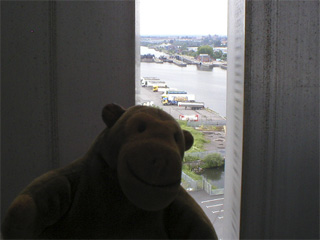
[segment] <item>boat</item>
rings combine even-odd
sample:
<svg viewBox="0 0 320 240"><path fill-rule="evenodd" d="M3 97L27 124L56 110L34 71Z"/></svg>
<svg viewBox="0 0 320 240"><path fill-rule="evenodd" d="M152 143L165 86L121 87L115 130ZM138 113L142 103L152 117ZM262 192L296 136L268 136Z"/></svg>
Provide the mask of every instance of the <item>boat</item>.
<svg viewBox="0 0 320 240"><path fill-rule="evenodd" d="M227 64L222 64L219 66L223 69L227 70Z"/></svg>
<svg viewBox="0 0 320 240"><path fill-rule="evenodd" d="M159 63L162 64L164 62L158 58L155 57L154 60L155 63Z"/></svg>
<svg viewBox="0 0 320 240"><path fill-rule="evenodd" d="M215 64L209 63L201 62L196 65L198 70L205 71L212 71L213 67L215 67Z"/></svg>
<svg viewBox="0 0 320 240"><path fill-rule="evenodd" d="M187 65L187 64L179 60L174 59L173 62L175 64L178 66L182 67L186 67Z"/></svg>
<svg viewBox="0 0 320 240"><path fill-rule="evenodd" d="M173 63L173 60L169 58L166 56L163 55L159 57L160 60L164 62Z"/></svg>
<svg viewBox="0 0 320 240"><path fill-rule="evenodd" d="M154 62L155 60L154 61L155 56L152 54L144 54L146 55L141 55L141 62Z"/></svg>

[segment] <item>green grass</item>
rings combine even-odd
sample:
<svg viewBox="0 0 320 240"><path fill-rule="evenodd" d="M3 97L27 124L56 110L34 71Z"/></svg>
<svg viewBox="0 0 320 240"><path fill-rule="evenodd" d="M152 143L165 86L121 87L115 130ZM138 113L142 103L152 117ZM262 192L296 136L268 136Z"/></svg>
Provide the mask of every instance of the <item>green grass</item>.
<svg viewBox="0 0 320 240"><path fill-rule="evenodd" d="M185 174L186 174L194 180L196 181L198 180L202 180L202 179L201 175L199 175L195 173L188 169L188 167L184 165L182 169Z"/></svg>
<svg viewBox="0 0 320 240"><path fill-rule="evenodd" d="M196 152L200 152L205 151L204 146L205 143L209 143L210 141L205 139L204 134L201 132L196 130L192 127L187 126L187 125L186 121L178 120L178 122L183 130L187 130L188 131L192 134L194 139L194 143L192 147L186 152L189 153Z"/></svg>
<svg viewBox="0 0 320 240"><path fill-rule="evenodd" d="M187 162L192 162L200 159L199 158L199 157L186 154L184 157L184 160L182 161Z"/></svg>

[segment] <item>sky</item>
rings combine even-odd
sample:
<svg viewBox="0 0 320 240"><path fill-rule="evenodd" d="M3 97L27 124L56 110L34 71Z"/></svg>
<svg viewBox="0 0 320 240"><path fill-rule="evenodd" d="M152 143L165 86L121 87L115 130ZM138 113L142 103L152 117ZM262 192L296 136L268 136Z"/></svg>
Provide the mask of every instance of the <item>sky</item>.
<svg viewBox="0 0 320 240"><path fill-rule="evenodd" d="M227 12L228 0L140 0L140 35L144 36L147 35L214 35L227 35Z"/></svg>

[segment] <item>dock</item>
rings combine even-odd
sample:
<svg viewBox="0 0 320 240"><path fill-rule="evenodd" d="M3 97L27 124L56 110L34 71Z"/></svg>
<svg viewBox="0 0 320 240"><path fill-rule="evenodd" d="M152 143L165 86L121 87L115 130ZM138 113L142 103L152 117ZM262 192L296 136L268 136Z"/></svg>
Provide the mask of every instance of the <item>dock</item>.
<svg viewBox="0 0 320 240"><path fill-rule="evenodd" d="M197 116L196 119L190 117L190 121L193 121L194 123L199 122L199 124L205 122L211 125L215 125L222 126L226 124L226 119L217 113L210 109L206 108L195 110L183 107L180 107L176 105L162 105L161 98L162 92L153 92L151 87L141 87L140 92L138 96L138 104L149 105L153 105L160 108L171 115L177 120L182 119L186 119L186 116Z"/></svg>

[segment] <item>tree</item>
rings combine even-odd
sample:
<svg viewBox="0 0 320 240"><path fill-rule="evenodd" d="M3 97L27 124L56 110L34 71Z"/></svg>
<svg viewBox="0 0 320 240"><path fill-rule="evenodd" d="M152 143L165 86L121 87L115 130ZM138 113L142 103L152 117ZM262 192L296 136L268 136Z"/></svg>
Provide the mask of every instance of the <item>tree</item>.
<svg viewBox="0 0 320 240"><path fill-rule="evenodd" d="M213 41L214 47L221 47L221 40L218 39Z"/></svg>
<svg viewBox="0 0 320 240"><path fill-rule="evenodd" d="M205 158L204 156L203 162L204 162L202 166L200 167L204 168L207 168L220 167L224 165L225 161L223 157L218 153L214 153L212 154L208 154Z"/></svg>
<svg viewBox="0 0 320 240"><path fill-rule="evenodd" d="M203 54L207 54L211 56L212 58L213 56L213 49L212 47L208 45L206 45L198 47L197 55L198 53L198 55Z"/></svg>
<svg viewBox="0 0 320 240"><path fill-rule="evenodd" d="M227 61L227 55L228 54L224 53L221 58L222 60Z"/></svg>
<svg viewBox="0 0 320 240"><path fill-rule="evenodd" d="M188 49L187 47L187 43L183 43L183 45L182 43L180 48L183 52L184 51Z"/></svg>
<svg viewBox="0 0 320 240"><path fill-rule="evenodd" d="M223 54L221 50L217 50L219 51L215 51L213 54L213 58L216 59L221 59Z"/></svg>

